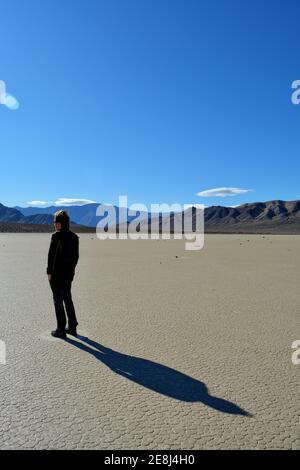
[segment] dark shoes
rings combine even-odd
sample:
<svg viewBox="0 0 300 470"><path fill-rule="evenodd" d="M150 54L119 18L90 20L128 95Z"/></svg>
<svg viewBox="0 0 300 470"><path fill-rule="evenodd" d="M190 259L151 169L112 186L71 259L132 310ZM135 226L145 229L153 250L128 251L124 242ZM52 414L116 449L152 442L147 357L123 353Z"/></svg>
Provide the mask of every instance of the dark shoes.
<svg viewBox="0 0 300 470"><path fill-rule="evenodd" d="M66 333L75 337L77 337L77 331L76 327L72 328L66 328Z"/></svg>
<svg viewBox="0 0 300 470"><path fill-rule="evenodd" d="M63 339L66 338L66 332L64 331L57 330L53 330L51 333L52 336L54 337Z"/></svg>
<svg viewBox="0 0 300 470"><path fill-rule="evenodd" d="M65 331L57 330L57 329L52 331L51 334L54 337L63 339L66 338L66 333L75 337L77 337L77 331L76 327L72 328L66 328L66 330Z"/></svg>

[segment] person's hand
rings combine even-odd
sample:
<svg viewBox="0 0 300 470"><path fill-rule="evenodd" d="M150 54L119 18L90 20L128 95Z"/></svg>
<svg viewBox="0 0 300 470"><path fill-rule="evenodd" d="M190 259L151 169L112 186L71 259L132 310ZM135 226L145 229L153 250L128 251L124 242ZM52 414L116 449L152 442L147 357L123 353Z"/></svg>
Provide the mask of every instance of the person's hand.
<svg viewBox="0 0 300 470"><path fill-rule="evenodd" d="M52 275L50 274L48 274L48 280L51 281L51 279Z"/></svg>

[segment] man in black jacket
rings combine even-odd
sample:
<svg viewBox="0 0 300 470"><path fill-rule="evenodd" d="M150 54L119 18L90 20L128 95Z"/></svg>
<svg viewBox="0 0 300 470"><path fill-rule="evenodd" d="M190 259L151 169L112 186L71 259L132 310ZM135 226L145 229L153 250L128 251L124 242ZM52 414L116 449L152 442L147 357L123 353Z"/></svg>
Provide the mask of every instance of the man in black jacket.
<svg viewBox="0 0 300 470"><path fill-rule="evenodd" d="M48 256L47 272L50 285L53 293L53 297L57 322L57 329L51 332L53 337L65 338L67 333L77 337L77 332L76 328L78 324L72 299L71 290L71 286L74 276L76 267L79 257L79 239L77 235L69 229L69 214L65 211L59 211L54 215L55 219L54 223L56 231L52 236ZM66 319L65 308L68 319L68 327L66 330Z"/></svg>

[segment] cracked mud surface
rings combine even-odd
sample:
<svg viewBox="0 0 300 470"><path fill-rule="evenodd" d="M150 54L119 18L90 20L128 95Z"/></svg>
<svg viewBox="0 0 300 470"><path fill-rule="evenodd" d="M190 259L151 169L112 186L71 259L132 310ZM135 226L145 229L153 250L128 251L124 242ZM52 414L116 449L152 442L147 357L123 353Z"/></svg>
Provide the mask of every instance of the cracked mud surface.
<svg viewBox="0 0 300 470"><path fill-rule="evenodd" d="M73 297L79 322L79 338L70 338L66 341L52 338L49 333L55 326L52 298L45 272L46 258L50 234L0 234L1 340L6 341L7 365L0 364L0 449L202 449L238 448L265 449L300 449L300 366L291 364L292 342L300 338L300 236L222 235L206 235L204 249L198 252L184 252L184 241L100 241L94 236L80 234L80 259L73 287Z"/></svg>

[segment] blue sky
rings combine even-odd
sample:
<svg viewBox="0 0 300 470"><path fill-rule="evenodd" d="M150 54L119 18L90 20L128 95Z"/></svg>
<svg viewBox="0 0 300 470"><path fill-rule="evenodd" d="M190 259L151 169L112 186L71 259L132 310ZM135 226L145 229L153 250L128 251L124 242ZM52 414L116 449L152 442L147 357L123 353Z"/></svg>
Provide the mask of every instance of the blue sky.
<svg viewBox="0 0 300 470"><path fill-rule="evenodd" d="M212 0L0 0L1 25L0 32L0 80L4 81L8 92L18 99L20 106L15 112L0 104L0 140L1 172L0 202L9 206L26 205L30 201L55 201L59 198L84 199L115 204L122 193L128 195L129 203L194 203L234 205L252 201L299 198L300 107L291 103L291 82L300 78L299 44L300 40L299 18L300 6L298 1ZM230 197L204 197L195 194L216 188L237 188L250 191Z"/></svg>

